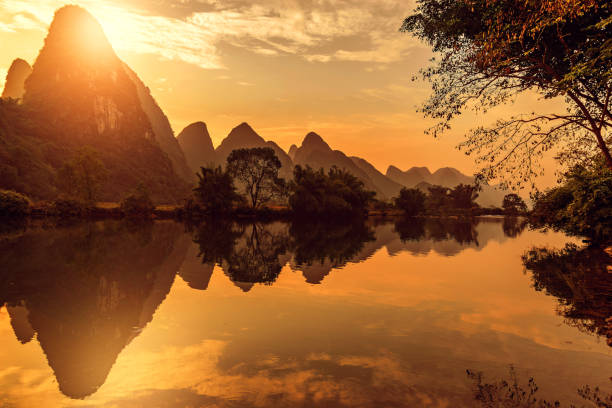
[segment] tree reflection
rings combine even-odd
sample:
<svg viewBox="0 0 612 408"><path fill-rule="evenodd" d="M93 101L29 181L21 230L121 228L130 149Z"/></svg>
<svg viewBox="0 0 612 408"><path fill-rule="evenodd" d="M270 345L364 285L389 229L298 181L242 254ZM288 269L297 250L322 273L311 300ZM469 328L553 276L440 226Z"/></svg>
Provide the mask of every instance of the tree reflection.
<svg viewBox="0 0 612 408"><path fill-rule="evenodd" d="M563 404L558 401L550 401L540 398L538 394L539 388L534 378L529 378L526 383L521 383L512 365L509 370L509 377L491 382L485 381L484 373L467 370L467 376L472 382L474 398L482 407L489 408L495 408L499 407L508 408L560 408L564 407L573 408L578 408L572 404ZM612 395L602 393L598 388L593 388L587 385L577 390L578 396L582 399L589 402L589 406L595 406L601 408L612 408Z"/></svg>
<svg viewBox="0 0 612 408"><path fill-rule="evenodd" d="M286 226L282 224L262 224L254 223L244 227L244 233L237 241L232 251L223 264L224 272L235 282L272 284L277 278L286 262L282 262L280 257L286 254L288 249L288 234Z"/></svg>
<svg viewBox="0 0 612 408"><path fill-rule="evenodd" d="M410 241L417 241L425 239L430 239L434 241L444 241L453 240L462 245L474 243L478 245L476 226L478 225L478 220L472 218L466 219L444 218L404 218L395 222L395 230L399 235L403 242Z"/></svg>
<svg viewBox="0 0 612 408"><path fill-rule="evenodd" d="M341 267L351 260L357 258L365 243L374 240L373 230L362 221L350 223L311 223L297 222L290 225L283 223L262 223L240 224L230 221L210 220L194 228L194 242L199 246L202 263L213 263L220 266L228 277L244 291L249 291L254 284L271 284L276 281L283 267L291 260L294 268L303 271L308 283L319 283L331 269ZM323 270L318 270L317 266L322 266Z"/></svg>
<svg viewBox="0 0 612 408"><path fill-rule="evenodd" d="M533 286L538 291L542 291L557 298L560 306L559 312L566 320L570 324L582 330L602 336L607 338L608 345L612 346L612 276L607 269L612 267L612 257L601 248L597 247L590 247L580 248L573 244L569 244L561 250L552 250L545 248L533 248L523 255L523 262L526 268L532 275Z"/></svg>
<svg viewBox="0 0 612 408"><path fill-rule="evenodd" d="M504 217L502 226L504 234L508 237L513 238L520 236L525 229L528 223L527 219L523 217L509 216Z"/></svg>
<svg viewBox="0 0 612 408"><path fill-rule="evenodd" d="M295 263L299 265L311 265L315 263L323 263L328 262L335 267L342 267L349 261L355 258L363 248L365 243L375 239L374 231L362 221L343 223L315 223L297 222L292 224L290 230L292 247Z"/></svg>
<svg viewBox="0 0 612 408"><path fill-rule="evenodd" d="M158 223L137 226L114 222L84 224L63 228L44 229L36 228L12 239L0 241L0 261L5 268L0 285L0 304L7 304L12 326L19 341L28 342L37 334L37 338L57 379L61 392L72 398L83 398L95 392L104 382L119 353L152 318L155 311L170 290L176 271L182 262L189 242L182 238L182 227L172 223Z"/></svg>

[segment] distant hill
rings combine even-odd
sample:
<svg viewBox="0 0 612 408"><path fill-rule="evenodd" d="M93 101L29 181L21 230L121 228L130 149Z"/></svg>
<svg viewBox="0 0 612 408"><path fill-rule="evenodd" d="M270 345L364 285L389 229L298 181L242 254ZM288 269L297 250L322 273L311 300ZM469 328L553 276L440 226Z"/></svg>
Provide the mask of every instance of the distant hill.
<svg viewBox="0 0 612 408"><path fill-rule="evenodd" d="M384 198L386 197L382 190L379 188L363 169L344 153L338 150L332 150L330 146L316 133L310 132L304 139L300 147L295 151L294 162L296 165L309 166L315 169L323 168L327 171L333 166L346 170L361 180L367 189L376 192L379 197Z"/></svg>
<svg viewBox="0 0 612 408"><path fill-rule="evenodd" d="M403 171L394 166L389 166L386 173L387 177L408 188L416 188L427 193L430 186L437 185L452 188L460 184L474 184L474 178L466 175L462 173L458 170L450 167L446 167L439 169L432 173L425 167L413 167L406 171ZM476 202L484 207L493 206L501 206L505 192L495 188L495 186L483 185Z"/></svg>
<svg viewBox="0 0 612 408"><path fill-rule="evenodd" d="M4 89L1 97L6 98L21 99L23 96L25 91L24 87L26 78L27 79L32 71L31 66L24 60L19 58L14 60L9 69L6 78Z"/></svg>
<svg viewBox="0 0 612 408"><path fill-rule="evenodd" d="M293 162L286 152L275 143L271 141L267 141L255 132L248 123L243 123L233 129L229 134L215 150L215 154L217 163L224 166L228 157L233 150L245 148L267 147L272 148L282 164L282 167L279 173L283 178L291 178L293 173Z"/></svg>
<svg viewBox="0 0 612 408"><path fill-rule="evenodd" d="M357 167L364 171L377 188L381 191L385 198L397 197L400 191L403 187L403 185L394 181L376 169L374 166L364 159L356 157L351 157L351 159Z"/></svg>
<svg viewBox="0 0 612 408"><path fill-rule="evenodd" d="M215 150L205 122L196 122L186 127L178 136L178 142L184 153L188 164L193 174L199 172L200 168L215 164L217 162Z"/></svg>
<svg viewBox="0 0 612 408"><path fill-rule="evenodd" d="M109 180L102 193L101 199L117 201L143 181L157 202L174 202L181 199L190 189L184 179L188 168L180 150L167 120L146 88L116 55L97 21L83 8L76 6L66 6L57 11L49 29L48 35L26 81L22 106L3 102L0 106L0 188L12 188L26 193L35 198L53 198L56 194L56 171L66 161L74 157L80 149L87 147L96 151L109 173Z"/></svg>

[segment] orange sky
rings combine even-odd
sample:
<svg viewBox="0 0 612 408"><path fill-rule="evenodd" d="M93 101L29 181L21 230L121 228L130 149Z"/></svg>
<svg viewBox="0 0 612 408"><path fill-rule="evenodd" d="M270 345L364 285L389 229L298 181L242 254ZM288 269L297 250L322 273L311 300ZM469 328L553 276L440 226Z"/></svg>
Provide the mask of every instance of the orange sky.
<svg viewBox="0 0 612 408"><path fill-rule="evenodd" d="M465 115L452 134L438 141L422 134L429 124L416 109L429 93L427 84L410 81L413 74L426 65L431 55L429 48L397 30L414 6L414 1L372 0L270 0L256 2L244 0L74 0L70 2L85 7L99 20L119 56L140 75L168 116L177 135L187 124L200 120L207 122L215 146L240 122L247 121L266 139L273 140L287 150L293 142L299 144L307 132L316 131L335 149L366 158L382 172L391 164L404 169L414 166L429 166L432 170L444 166L453 166L468 174L475 170L473 160L455 149L464 130L476 124L493 122L496 116L537 108L540 103L535 97L525 97L513 107L499 109L484 118ZM12 59L20 57L32 63L41 47L54 11L65 4L67 0L1 0L0 8L0 86Z"/></svg>

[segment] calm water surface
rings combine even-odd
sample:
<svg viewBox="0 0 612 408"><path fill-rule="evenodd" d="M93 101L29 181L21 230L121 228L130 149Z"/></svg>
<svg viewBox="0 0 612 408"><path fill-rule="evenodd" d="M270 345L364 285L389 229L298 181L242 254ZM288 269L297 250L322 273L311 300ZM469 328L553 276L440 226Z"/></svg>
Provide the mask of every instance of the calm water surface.
<svg viewBox="0 0 612 408"><path fill-rule="evenodd" d="M0 407L477 407L466 369L481 371L493 381L506 377L512 364L521 382L535 376L543 397L578 403L577 388L587 384L612 392L612 350L607 344L605 320L611 313L611 279L601 273L595 282L584 270L591 257L578 267L557 266L541 271L525 270L520 257L533 246L559 248L574 240L561 234L529 231L520 220L484 219L472 222L430 220L342 225L236 224L217 222L188 227L171 221L142 226L113 222L59 226L40 225L4 229L0 234Z"/></svg>

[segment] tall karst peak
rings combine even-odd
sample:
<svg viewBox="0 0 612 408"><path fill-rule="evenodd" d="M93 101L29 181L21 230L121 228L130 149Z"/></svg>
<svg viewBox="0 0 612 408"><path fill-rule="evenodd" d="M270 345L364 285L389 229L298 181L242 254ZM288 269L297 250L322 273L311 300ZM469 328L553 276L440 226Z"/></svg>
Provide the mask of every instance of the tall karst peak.
<svg viewBox="0 0 612 408"><path fill-rule="evenodd" d="M189 125L178 134L178 142L184 153L188 164L193 173L199 172L200 167L204 167L216 163L216 156L212 141L205 122L197 122Z"/></svg>
<svg viewBox="0 0 612 408"><path fill-rule="evenodd" d="M297 145L293 144L292 144L289 149L288 154L293 161L295 159L295 155L298 149Z"/></svg>
<svg viewBox="0 0 612 408"><path fill-rule="evenodd" d="M259 142L263 140L248 123L244 122L232 129L232 130L228 136L228 138L239 140L239 141L248 143L249 142Z"/></svg>
<svg viewBox="0 0 612 408"><path fill-rule="evenodd" d="M324 140L321 136L313 132L309 132L305 137L302 143L302 147L311 150L317 149L324 150L332 150L328 144Z"/></svg>
<svg viewBox="0 0 612 408"><path fill-rule="evenodd" d="M262 137L247 123L243 122L232 130L228 135L215 150L217 164L221 165L225 165L227 158L233 150L245 148L255 148L268 147L274 150L282 165L282 167L279 173L283 178L291 178L293 171L293 162L289 155L275 143L271 141L267 141Z"/></svg>
<svg viewBox="0 0 612 408"><path fill-rule="evenodd" d="M77 6L66 6L56 12L43 46L32 68L32 72L25 83L24 101L35 113L34 118L44 124L50 142L62 144L65 155L58 162L70 160L79 149L90 148L96 152L109 172L109 178L114 183L108 183L102 195L104 200L117 200L143 181L156 201L173 202L188 191L187 178L192 176L185 159L167 119L142 82L115 54L100 25L85 9Z"/></svg>
<svg viewBox="0 0 612 408"><path fill-rule="evenodd" d="M57 11L44 44L33 66L32 72L25 84L24 101L40 109L52 122L70 132L100 135L108 131L114 132L123 127L131 134L153 136L151 127L140 105L135 85L129 77L122 63L116 55L97 21L83 8L76 6L66 6Z"/></svg>
<svg viewBox="0 0 612 408"><path fill-rule="evenodd" d="M4 89L2 93L2 98L8 98L19 99L23 97L25 90L25 82L33 70L28 62L20 58L13 61L8 71L6 78Z"/></svg>

